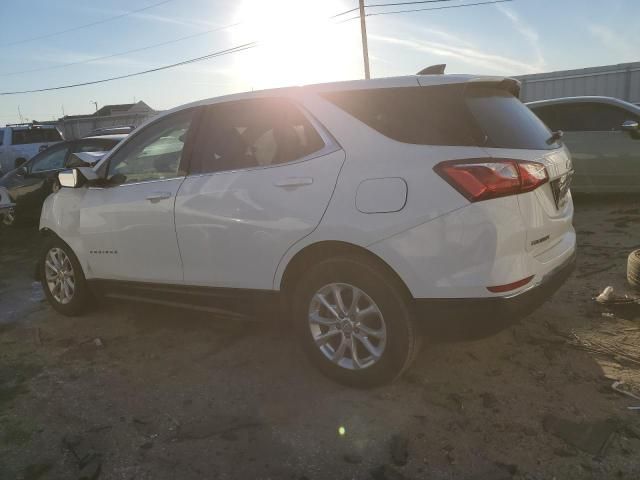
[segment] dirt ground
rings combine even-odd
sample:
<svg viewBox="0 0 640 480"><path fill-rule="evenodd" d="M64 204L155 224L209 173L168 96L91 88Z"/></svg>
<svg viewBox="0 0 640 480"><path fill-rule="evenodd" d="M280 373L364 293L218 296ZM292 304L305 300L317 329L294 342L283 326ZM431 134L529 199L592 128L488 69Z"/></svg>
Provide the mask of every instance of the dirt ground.
<svg viewBox="0 0 640 480"><path fill-rule="evenodd" d="M610 385L618 379L640 397L640 306L604 308L591 300L604 286L613 285L619 293L632 293L625 280L626 258L631 249L640 248L640 197L583 199L576 202L575 222L579 240L578 267L566 285L548 302L525 321L487 339L426 345L410 371L394 385L367 391L348 389L324 378L306 361L285 324L277 322L245 323L182 311L123 305L106 307L78 318L66 318L52 311L32 277L36 246L32 229L0 232L0 479L9 479L309 479L640 479L640 410L629 410L640 401L614 391Z"/></svg>

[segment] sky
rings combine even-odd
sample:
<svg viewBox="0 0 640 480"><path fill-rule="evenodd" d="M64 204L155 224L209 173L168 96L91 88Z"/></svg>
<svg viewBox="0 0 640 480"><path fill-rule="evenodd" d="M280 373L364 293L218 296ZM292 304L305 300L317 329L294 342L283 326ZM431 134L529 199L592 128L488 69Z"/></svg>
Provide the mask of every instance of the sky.
<svg viewBox="0 0 640 480"><path fill-rule="evenodd" d="M103 0L0 0L0 93L52 87L92 81L144 71L256 41L259 47L184 66L107 83L39 93L0 96L0 125L26 120L51 120L66 115L91 114L99 106L143 100L154 109L163 110L196 100L255 89L363 78L360 25L353 12L331 19L333 15L357 7L357 0L164 0ZM372 78L412 74L431 64L446 63L448 73L514 75L640 61L637 37L640 0L515 0L498 4L366 17ZM432 3L367 9L369 13L479 2L483 0L451 0ZM395 3L409 0L367 0L366 4ZM93 22L102 22L85 28L76 28ZM69 32L47 36L65 30Z"/></svg>

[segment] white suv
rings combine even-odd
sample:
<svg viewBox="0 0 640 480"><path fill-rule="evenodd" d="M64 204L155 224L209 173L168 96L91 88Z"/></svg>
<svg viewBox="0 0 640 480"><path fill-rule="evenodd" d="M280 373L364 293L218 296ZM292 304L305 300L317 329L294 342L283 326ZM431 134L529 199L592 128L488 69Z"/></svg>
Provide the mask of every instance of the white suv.
<svg viewBox="0 0 640 480"><path fill-rule="evenodd" d="M567 186L572 166L566 149L554 143L551 133L517 98L519 84L512 79L455 75L426 75L329 84L247 93L202 101L174 109L139 128L93 168L81 167L59 174L62 189L44 202L40 226L47 238L40 264L41 280L51 305L64 314L76 314L89 303L89 291L113 298L139 300L165 305L264 317L268 302L286 305L302 345L314 363L328 376L351 385L368 386L394 380L410 363L419 343L419 326L435 326L468 319L475 325L522 317L553 293L574 265L575 233L572 224L573 205Z"/></svg>
<svg viewBox="0 0 640 480"><path fill-rule="evenodd" d="M16 124L14 125L9 125L0 128L0 176L19 167L38 153L46 148L63 140L61 134L54 125L24 124Z"/></svg>

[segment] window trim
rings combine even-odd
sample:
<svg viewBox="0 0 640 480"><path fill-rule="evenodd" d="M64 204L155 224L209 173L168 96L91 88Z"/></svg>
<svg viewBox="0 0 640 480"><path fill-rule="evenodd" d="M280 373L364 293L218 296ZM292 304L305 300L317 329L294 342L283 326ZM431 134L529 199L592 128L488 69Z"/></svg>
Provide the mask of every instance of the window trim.
<svg viewBox="0 0 640 480"><path fill-rule="evenodd" d="M253 97L213 103L205 105L199 120L199 126L200 128L202 116L206 113L206 109L217 105L233 103L251 100L260 100L264 99L279 100L290 103L293 107L298 109L314 129L324 143L323 147L305 156L286 162L269 165L259 165L248 167L226 170L219 170L211 172L192 172L192 150L189 153L186 178L195 178L221 174L259 170L275 168L304 162L334 153L344 149L330 133L309 111L300 101L284 96L266 96L264 97ZM197 143L200 132L198 131L195 141L192 142L192 149Z"/></svg>

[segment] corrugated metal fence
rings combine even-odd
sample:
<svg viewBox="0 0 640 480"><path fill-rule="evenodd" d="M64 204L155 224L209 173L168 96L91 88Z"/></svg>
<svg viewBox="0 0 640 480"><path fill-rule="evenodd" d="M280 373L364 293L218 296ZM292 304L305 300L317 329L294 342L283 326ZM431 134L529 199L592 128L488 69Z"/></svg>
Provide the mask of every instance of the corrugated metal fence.
<svg viewBox="0 0 640 480"><path fill-rule="evenodd" d="M640 103L640 62L629 63L573 70L560 71L519 76L517 77L522 83L521 99L525 102L562 97L590 95L596 95L616 97L634 103Z"/></svg>

